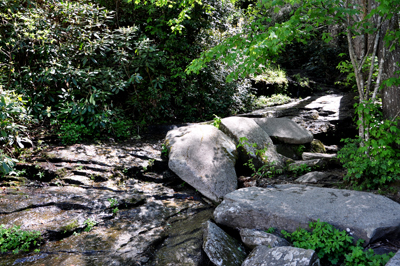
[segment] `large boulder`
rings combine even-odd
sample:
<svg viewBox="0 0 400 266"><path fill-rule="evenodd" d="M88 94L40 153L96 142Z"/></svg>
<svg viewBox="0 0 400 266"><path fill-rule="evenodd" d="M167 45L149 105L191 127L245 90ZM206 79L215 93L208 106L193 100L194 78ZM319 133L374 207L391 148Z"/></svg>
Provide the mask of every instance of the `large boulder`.
<svg viewBox="0 0 400 266"><path fill-rule="evenodd" d="M292 144L303 144L310 143L313 139L313 134L293 121L287 118L254 118L254 121L271 137L277 138L279 140L285 143Z"/></svg>
<svg viewBox="0 0 400 266"><path fill-rule="evenodd" d="M237 187L237 178L235 170L235 164L237 156L236 146L223 132L212 126L206 125L197 125L193 126L183 127L167 132L166 142L169 152L169 168L179 176L183 180L195 188L206 197L216 202L220 202L225 194L234 191Z"/></svg>
<svg viewBox="0 0 400 266"><path fill-rule="evenodd" d="M271 227L292 232L299 228L309 229L308 224L312 221L320 220L331 224L341 230L347 230L356 239L362 238L366 240L365 245L382 238L392 239L400 236L400 204L380 195L365 192L314 187L299 185L277 185L273 188L263 188L253 187L240 189L226 195L223 202L215 209L214 216L216 223L235 228L250 228L266 230Z"/></svg>
<svg viewBox="0 0 400 266"><path fill-rule="evenodd" d="M267 163L273 163L279 167L283 167L282 156L278 154L274 145L271 139L268 135L254 120L250 118L236 117L229 117L221 120L220 129L235 141L237 146L240 142L241 138L245 137L247 143L243 145L243 149L240 150L240 156L243 161L247 161L249 159L253 159L254 165L258 168ZM261 154L257 154L257 150L265 149L263 148L268 148L265 152ZM255 147L251 144L256 144Z"/></svg>
<svg viewBox="0 0 400 266"><path fill-rule="evenodd" d="M203 249L212 263L217 266L240 266L245 259L247 255L244 248L239 241L230 236L226 233L220 228L212 222L208 221L205 226L204 230L203 243Z"/></svg>
<svg viewBox="0 0 400 266"><path fill-rule="evenodd" d="M277 266L285 266L289 265L304 266L320 266L319 260L315 251L292 247L287 246L285 247L280 247L270 248L262 245L255 248L246 259L241 266L268 266L272 265Z"/></svg>

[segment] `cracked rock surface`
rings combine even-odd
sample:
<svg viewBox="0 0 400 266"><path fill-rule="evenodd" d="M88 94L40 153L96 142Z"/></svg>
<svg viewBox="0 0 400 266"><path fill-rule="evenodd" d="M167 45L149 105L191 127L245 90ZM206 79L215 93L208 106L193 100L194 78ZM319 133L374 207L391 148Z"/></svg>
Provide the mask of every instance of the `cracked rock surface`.
<svg viewBox="0 0 400 266"><path fill-rule="evenodd" d="M19 169L25 169L26 177L10 177L0 183L0 223L8 228L14 225L20 226L24 230L36 230L41 232L44 243L40 247L40 253L1 254L0 266L17 265L198 265L204 259L201 253L202 223L212 216L211 206L201 199L201 195L188 185L184 185L167 167L166 162L160 159L161 141L153 140L148 142L118 145L111 144L95 145L75 145L67 147L53 147L41 153L41 157L35 158L36 164L26 163L18 165ZM182 225L187 229L182 231ZM94 224L89 226L91 220ZM165 263L167 259L171 264Z"/></svg>

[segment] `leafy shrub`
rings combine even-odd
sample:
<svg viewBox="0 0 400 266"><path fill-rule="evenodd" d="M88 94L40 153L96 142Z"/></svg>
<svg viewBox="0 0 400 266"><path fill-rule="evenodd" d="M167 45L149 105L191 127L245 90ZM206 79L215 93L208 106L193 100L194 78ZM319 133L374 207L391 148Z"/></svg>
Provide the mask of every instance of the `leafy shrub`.
<svg viewBox="0 0 400 266"><path fill-rule="evenodd" d="M389 120L382 120L382 114L379 110L377 105L370 103L366 103L361 105L357 105L357 112L361 110L364 114L365 124L365 129L369 134L369 139L364 141L360 139L344 139L345 145L338 153L338 157L347 171L345 179L353 186L361 189L365 188L370 189L375 189L379 186L384 185L393 181L400 180L400 150L395 146L400 144L400 139L398 138L400 131L397 126L398 120L393 121Z"/></svg>
<svg viewBox="0 0 400 266"><path fill-rule="evenodd" d="M4 91L0 84L0 143L1 147L0 154L0 176L2 175L9 174L12 170L17 160L8 156L11 152L10 148L15 145L18 145L19 149L24 147L23 142L31 142L25 135L26 127L31 121L31 116L29 116L21 96L12 91Z"/></svg>
<svg viewBox="0 0 400 266"><path fill-rule="evenodd" d="M321 261L321 265L340 265L340 262L344 260L345 265L371 265L382 266L395 254L391 253L388 255L375 255L373 250L371 249L366 252L363 251L362 244L363 240L358 240L356 246L353 245L353 237L349 236L345 231L340 231L329 224L325 222L321 222L318 218L317 222L312 222L308 225L312 231L311 233L304 229L298 229L292 233L289 233L284 230L280 231L295 247L315 250Z"/></svg>
<svg viewBox="0 0 400 266"><path fill-rule="evenodd" d="M71 144L75 143L82 142L89 133L89 130L82 124L68 123L64 123L66 124L62 124L58 132L59 132L59 136L63 143L66 144Z"/></svg>
<svg viewBox="0 0 400 266"><path fill-rule="evenodd" d="M20 226L15 226L7 230L3 224L0 227L0 253L4 253L8 251L12 251L15 254L21 251L28 251L33 248L39 246L41 238L41 235L39 231L25 231L20 229Z"/></svg>

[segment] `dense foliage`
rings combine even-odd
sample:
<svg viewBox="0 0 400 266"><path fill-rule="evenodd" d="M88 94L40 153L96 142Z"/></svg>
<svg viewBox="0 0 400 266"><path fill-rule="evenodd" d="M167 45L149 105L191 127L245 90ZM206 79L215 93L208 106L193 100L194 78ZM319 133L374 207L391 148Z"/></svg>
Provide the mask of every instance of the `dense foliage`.
<svg viewBox="0 0 400 266"><path fill-rule="evenodd" d="M168 22L178 15L178 3L163 7L150 4L138 4L103 0L91 1L87 0L65 1L56 0L36 1L25 0L21 1L0 0L0 31L3 37L0 41L1 54L0 82L5 85L5 90L13 90L24 96L30 111L36 117L56 125L62 137L66 131L74 131L73 136L64 138L65 142L81 141L86 136L101 137L104 132L119 139L134 134L135 125L143 125L156 121L210 119L213 113L226 114L244 109L249 106L249 84L245 82L226 83L225 78L230 70L218 62L211 62L199 75L187 76L184 72L185 67L211 43L217 41L212 35L229 28L235 18L235 11L230 2L210 1L203 5L195 4L188 14L191 19L183 22L180 34L172 33Z"/></svg>

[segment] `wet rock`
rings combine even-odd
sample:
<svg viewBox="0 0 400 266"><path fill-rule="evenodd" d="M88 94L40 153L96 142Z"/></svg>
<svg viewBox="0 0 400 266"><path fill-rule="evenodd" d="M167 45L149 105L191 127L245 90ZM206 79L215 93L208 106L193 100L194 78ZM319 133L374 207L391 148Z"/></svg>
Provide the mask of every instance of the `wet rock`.
<svg viewBox="0 0 400 266"><path fill-rule="evenodd" d="M253 120L271 137L276 138L285 143L292 144L303 144L310 143L313 139L313 135L309 131L302 127L297 124L291 120L286 118L257 118Z"/></svg>
<svg viewBox="0 0 400 266"><path fill-rule="evenodd" d="M240 266L246 257L246 253L244 247L235 239L227 234L220 228L216 225L210 221L207 221L204 228L203 247L204 252L206 253L211 262L218 266Z"/></svg>
<svg viewBox="0 0 400 266"><path fill-rule="evenodd" d="M393 239L400 236L400 204L382 196L365 192L293 185L277 185L273 188L243 188L226 195L223 202L215 209L214 216L216 223L235 228L252 228L266 230L271 227L292 232L299 228L308 229L309 222L319 219L330 224L341 230L349 229L355 240L361 238L366 241L364 245L382 238Z"/></svg>
<svg viewBox="0 0 400 266"><path fill-rule="evenodd" d="M234 140L237 146L240 142L240 138L245 137L247 138L247 143L243 145L242 149L239 149L240 155L242 161L246 162L250 159L254 159L253 160L254 165L258 168L267 163L273 162L279 167L283 167L282 157L277 153L274 145L271 139L268 135L254 120L249 118L235 117L229 117L221 120L220 129L226 134ZM266 148L268 149L264 154L257 154L256 150L260 150ZM256 147L251 146L255 142Z"/></svg>
<svg viewBox="0 0 400 266"><path fill-rule="evenodd" d="M303 266L320 266L319 260L315 251L292 247L283 247L269 248L265 246L258 246L253 250L243 263L242 266L267 266L271 265L282 266L290 265Z"/></svg>
<svg viewBox="0 0 400 266"><path fill-rule="evenodd" d="M396 266L400 265L400 251L398 251L395 255L395 256L390 259L386 265L387 266Z"/></svg>
<svg viewBox="0 0 400 266"><path fill-rule="evenodd" d="M206 197L216 202L220 202L225 194L234 191L237 187L237 178L234 166L237 158L236 146L223 132L212 126L206 125L196 126L182 127L175 130L169 131L166 137L166 144L169 150L169 168L173 171L183 180L195 188Z"/></svg>
<svg viewBox="0 0 400 266"><path fill-rule="evenodd" d="M302 155L302 159L304 160L321 159L329 160L332 159L336 159L337 157L337 155L335 154L317 153L305 152Z"/></svg>
<svg viewBox="0 0 400 266"><path fill-rule="evenodd" d="M169 222L169 229L167 230L168 238L164 241L162 245L156 252L155 259L150 265L155 265L172 266L179 265L196 266L205 264L205 259L202 255L203 224L212 217L212 209L207 209L188 217L188 218Z"/></svg>
<svg viewBox="0 0 400 266"><path fill-rule="evenodd" d="M253 249L257 246L262 245L266 246L270 248L281 246L291 246L291 245L288 241L273 234L271 234L261 230L257 230L253 229L243 228L244 229L240 229L240 234L242 241L247 248Z"/></svg>
<svg viewBox="0 0 400 266"><path fill-rule="evenodd" d="M295 180L295 182L304 183L317 183L325 179L331 175L329 173L323 172L313 171L315 172L310 172L306 174L301 176Z"/></svg>

